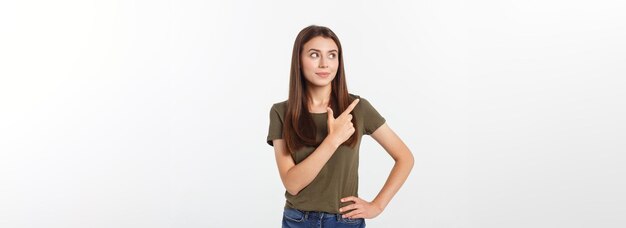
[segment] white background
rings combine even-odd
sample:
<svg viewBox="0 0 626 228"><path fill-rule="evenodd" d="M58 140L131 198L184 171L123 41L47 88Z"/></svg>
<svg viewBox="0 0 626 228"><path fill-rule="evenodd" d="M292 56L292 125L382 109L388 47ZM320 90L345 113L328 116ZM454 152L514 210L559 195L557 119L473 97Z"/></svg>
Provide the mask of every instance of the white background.
<svg viewBox="0 0 626 228"><path fill-rule="evenodd" d="M0 227L280 227L285 192L274 161L273 148L266 144L270 106L287 98L291 52L296 34L311 23L332 28L342 41L349 91L368 99L415 154L416 164L408 180L381 216L365 222L370 227L626 227L626 154L626 4L622 1L491 0L465 1L389 1L385 3L362 1L248 1L2 1L0 11ZM394 162L374 140L367 136L361 146L360 196L371 201L381 188Z"/></svg>

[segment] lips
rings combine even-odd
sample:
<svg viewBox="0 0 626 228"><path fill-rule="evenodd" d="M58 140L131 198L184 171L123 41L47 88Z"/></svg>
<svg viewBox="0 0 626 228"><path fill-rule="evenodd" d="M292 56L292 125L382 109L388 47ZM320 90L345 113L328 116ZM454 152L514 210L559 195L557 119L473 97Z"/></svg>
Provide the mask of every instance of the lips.
<svg viewBox="0 0 626 228"><path fill-rule="evenodd" d="M323 78L325 78L329 76L330 74L331 73L323 72L319 72L315 73L315 74Z"/></svg>

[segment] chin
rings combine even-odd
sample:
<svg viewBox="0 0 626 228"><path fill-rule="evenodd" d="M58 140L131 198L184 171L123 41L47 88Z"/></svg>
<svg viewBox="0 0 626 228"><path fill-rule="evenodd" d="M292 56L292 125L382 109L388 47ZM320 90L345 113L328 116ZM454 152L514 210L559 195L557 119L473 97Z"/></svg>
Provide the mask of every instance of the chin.
<svg viewBox="0 0 626 228"><path fill-rule="evenodd" d="M309 81L309 84L314 85L312 86L322 87L326 86L332 83L332 79L325 79L327 80L319 79L315 79L317 80Z"/></svg>
<svg viewBox="0 0 626 228"><path fill-rule="evenodd" d="M320 82L316 82L314 83L310 83L314 86L319 87L323 87L327 86L331 84L330 82L326 83Z"/></svg>

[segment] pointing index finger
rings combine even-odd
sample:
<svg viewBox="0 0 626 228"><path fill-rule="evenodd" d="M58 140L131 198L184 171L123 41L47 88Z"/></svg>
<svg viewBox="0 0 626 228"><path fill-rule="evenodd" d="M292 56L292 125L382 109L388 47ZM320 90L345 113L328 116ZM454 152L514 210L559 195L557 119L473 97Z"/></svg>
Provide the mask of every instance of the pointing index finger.
<svg viewBox="0 0 626 228"><path fill-rule="evenodd" d="M357 98L357 99L354 100L346 109L341 115L344 116L346 116L356 107L357 103L361 100Z"/></svg>

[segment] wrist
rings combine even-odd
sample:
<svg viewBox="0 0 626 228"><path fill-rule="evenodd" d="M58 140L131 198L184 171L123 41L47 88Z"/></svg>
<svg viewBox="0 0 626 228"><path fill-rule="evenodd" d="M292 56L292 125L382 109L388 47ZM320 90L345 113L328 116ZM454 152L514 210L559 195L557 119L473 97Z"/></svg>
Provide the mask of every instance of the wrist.
<svg viewBox="0 0 626 228"><path fill-rule="evenodd" d="M341 144L333 134L329 134L325 139L328 143L330 145L335 149L337 149Z"/></svg>
<svg viewBox="0 0 626 228"><path fill-rule="evenodd" d="M370 203L374 206L378 208L381 212L385 210L383 209L385 209L383 204L375 200L374 200Z"/></svg>

